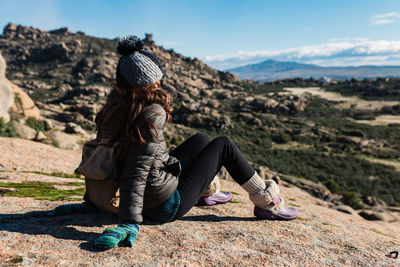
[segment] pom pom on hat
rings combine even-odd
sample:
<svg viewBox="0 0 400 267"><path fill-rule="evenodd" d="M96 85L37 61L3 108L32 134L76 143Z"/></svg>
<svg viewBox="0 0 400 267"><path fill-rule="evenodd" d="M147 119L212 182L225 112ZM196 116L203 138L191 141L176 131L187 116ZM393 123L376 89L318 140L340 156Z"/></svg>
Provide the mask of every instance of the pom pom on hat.
<svg viewBox="0 0 400 267"><path fill-rule="evenodd" d="M136 36L132 35L127 35L123 37L122 37L118 43L117 48L118 53L123 56L127 56L141 49L143 49L143 44L141 40Z"/></svg>

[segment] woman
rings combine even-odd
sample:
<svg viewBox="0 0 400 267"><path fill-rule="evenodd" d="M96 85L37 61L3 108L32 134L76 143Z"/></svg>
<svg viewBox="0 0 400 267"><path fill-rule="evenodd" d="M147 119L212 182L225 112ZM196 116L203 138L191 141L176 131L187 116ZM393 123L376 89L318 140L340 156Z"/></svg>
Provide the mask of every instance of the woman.
<svg viewBox="0 0 400 267"><path fill-rule="evenodd" d="M138 235L139 229L138 225L144 218L165 223L181 218L195 205L223 165L235 181L247 191L251 200L255 205L254 214L261 219L273 219L290 220L297 217L297 210L284 207L277 184L271 180L264 181L250 165L234 142L228 136L220 136L210 141L206 133L199 133L189 138L170 153L167 152L167 148L163 135L165 124L171 121L171 108L169 95L160 87L163 74L161 67L155 56L143 48L141 41L135 36L126 36L118 42L118 51L121 55L116 72L116 81L105 105L96 118L98 137L110 139L110 145L117 141L123 144L124 148L118 161L119 166L122 171L118 181L99 181L86 179L85 203L79 205L60 206L57 213L65 213L67 209L84 212L98 208L118 213L120 224L116 227L107 228L95 242L95 246L102 249L108 249L116 246L119 242L126 240L129 246L133 245Z"/></svg>

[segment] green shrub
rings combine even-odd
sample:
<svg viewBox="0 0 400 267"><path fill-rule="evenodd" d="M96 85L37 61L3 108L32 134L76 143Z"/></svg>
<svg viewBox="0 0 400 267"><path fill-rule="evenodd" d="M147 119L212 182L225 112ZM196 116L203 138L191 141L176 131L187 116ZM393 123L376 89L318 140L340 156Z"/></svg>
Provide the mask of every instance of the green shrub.
<svg viewBox="0 0 400 267"><path fill-rule="evenodd" d="M279 132L277 133L273 133L272 136L272 141L274 141L276 143L281 144L285 144L290 142L291 141L291 137L285 133L283 132Z"/></svg>
<svg viewBox="0 0 400 267"><path fill-rule="evenodd" d="M330 179L325 183L325 185L332 193L336 193L334 194L340 193L341 189L340 187L334 180Z"/></svg>
<svg viewBox="0 0 400 267"><path fill-rule="evenodd" d="M356 192L348 191L344 191L342 194L342 199L343 203L355 209L363 209L364 207L364 205L362 203L358 193Z"/></svg>
<svg viewBox="0 0 400 267"><path fill-rule="evenodd" d="M242 81L238 83L246 90L244 91L251 91L252 93L259 94L264 94L280 92L284 91L283 88L283 86L279 84L269 83L249 83L245 81Z"/></svg>
<svg viewBox="0 0 400 267"><path fill-rule="evenodd" d="M3 137L18 137L18 135L12 125L11 122L8 122L6 123L3 118L0 118L0 136Z"/></svg>
<svg viewBox="0 0 400 267"><path fill-rule="evenodd" d="M22 100L20 95L17 91L14 95L14 100L15 104L17 107L17 109L22 111L22 114L24 114L24 110Z"/></svg>
<svg viewBox="0 0 400 267"><path fill-rule="evenodd" d="M263 142L262 138L259 138L255 139L255 144L260 145L264 144L263 143Z"/></svg>
<svg viewBox="0 0 400 267"><path fill-rule="evenodd" d="M392 204L391 202L391 205L396 207L400 207L400 202L396 201L395 200Z"/></svg>
<svg viewBox="0 0 400 267"><path fill-rule="evenodd" d="M44 132L45 130L45 125L43 121L41 120L37 120L37 119L33 117L30 117L26 119L26 125L27 125L32 128L36 130L36 131L40 131Z"/></svg>

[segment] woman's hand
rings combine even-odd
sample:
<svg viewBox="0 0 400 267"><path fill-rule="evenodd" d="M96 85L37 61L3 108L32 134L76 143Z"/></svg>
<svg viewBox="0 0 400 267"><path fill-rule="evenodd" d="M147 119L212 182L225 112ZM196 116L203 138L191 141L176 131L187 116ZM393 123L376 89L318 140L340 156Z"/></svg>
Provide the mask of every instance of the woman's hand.
<svg viewBox="0 0 400 267"><path fill-rule="evenodd" d="M126 240L129 247L133 247L134 244L138 236L139 228L137 224L120 224L116 227L112 227L108 228L101 234L99 238L96 239L94 243L97 248L105 250L113 248L125 240Z"/></svg>

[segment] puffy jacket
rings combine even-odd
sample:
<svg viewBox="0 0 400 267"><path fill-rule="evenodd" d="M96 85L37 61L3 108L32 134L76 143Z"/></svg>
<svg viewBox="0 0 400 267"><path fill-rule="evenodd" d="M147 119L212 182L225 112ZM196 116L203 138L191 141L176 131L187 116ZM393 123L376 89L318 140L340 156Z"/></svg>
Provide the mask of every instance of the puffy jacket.
<svg viewBox="0 0 400 267"><path fill-rule="evenodd" d="M158 104L152 104L145 107L142 111L144 118L153 123L158 130L158 138L153 138L152 131L144 125L140 126L142 136L148 141L141 145L135 145L129 141L122 135L120 141L124 143L124 150L120 165L122 166L122 170L120 180L120 191L119 218L120 222L138 223L142 222L142 210L158 206L169 198L176 188L178 184L178 176L181 170L180 162L175 158L169 155L163 133L166 122L166 113L162 106ZM106 125L101 129L101 133L106 135L112 128L112 122L110 125Z"/></svg>

